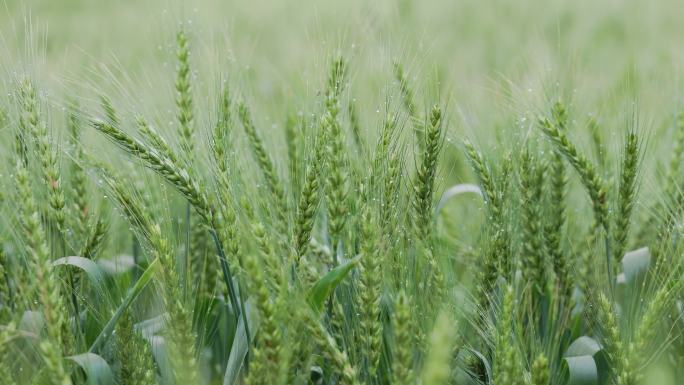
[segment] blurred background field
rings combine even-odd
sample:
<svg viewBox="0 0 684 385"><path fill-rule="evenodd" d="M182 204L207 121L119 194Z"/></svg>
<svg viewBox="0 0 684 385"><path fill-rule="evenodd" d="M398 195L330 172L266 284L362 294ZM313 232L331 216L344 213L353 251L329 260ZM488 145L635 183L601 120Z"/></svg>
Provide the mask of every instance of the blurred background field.
<svg viewBox="0 0 684 385"><path fill-rule="evenodd" d="M391 64L396 61L404 64L420 101L429 106L438 100L447 106L450 142L457 143L466 136L494 153L501 138L523 137L534 128L532 123L551 101L560 97L570 104L572 115L581 127L594 118L609 150L606 155L618 154L620 134L635 121L648 138L649 149L662 147L664 151L649 151L645 163L645 191L658 184L658 164L669 148L674 118L682 105L684 23L680 23L684 5L676 0L544 1L440 1L386 0L376 1L191 1L4 0L0 14L0 59L5 89L12 90L17 77L27 71L55 96L89 99L104 91L121 106L133 111L168 111L158 119L173 121L173 81L175 66L175 33L182 24L190 33L198 103L211 106L223 79L239 84L240 94L259 105L258 119L263 127L282 126L293 103L306 110L320 93L329 57L339 52L350 60L352 92L364 124L379 126L388 99L397 95ZM585 147L593 145L588 129L575 134ZM285 146L281 135L267 136L276 149Z"/></svg>
<svg viewBox="0 0 684 385"><path fill-rule="evenodd" d="M355 93L369 102L360 106L369 113L384 102L382 92L392 83L391 61L403 62L428 100L438 95L449 100L461 128L480 132L499 115L508 116L512 106L519 113L518 103L537 102L560 94L571 95L573 104L583 112L613 114L636 101L642 118L659 120L663 110L671 111L679 104L684 58L684 27L680 20L684 7L678 0L650 1L618 0L602 1L477 1L414 1L410 0L376 1L186 1L4 0L0 12L2 62L7 74L25 68L28 63L35 65L34 72L61 86L68 80L92 79L101 64L123 69L132 80L149 80L148 92L168 91L173 68L174 34L181 22L191 31L194 64L200 74L204 66L225 71L235 78L246 79L256 98L268 101L276 109L282 99L317 91L329 53L339 51L351 59Z"/></svg>

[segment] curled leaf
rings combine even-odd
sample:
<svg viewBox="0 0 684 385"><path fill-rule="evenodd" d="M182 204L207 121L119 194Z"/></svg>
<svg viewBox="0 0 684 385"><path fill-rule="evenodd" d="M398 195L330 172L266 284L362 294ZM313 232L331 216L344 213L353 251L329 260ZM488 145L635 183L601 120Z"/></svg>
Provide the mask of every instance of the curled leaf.
<svg viewBox="0 0 684 385"><path fill-rule="evenodd" d="M569 357L564 358L564 366L567 373L567 385L598 385L598 370L593 357L584 354L583 356Z"/></svg>
<svg viewBox="0 0 684 385"><path fill-rule="evenodd" d="M450 199L456 196L466 193L471 193L476 194L482 197L482 193L478 185L472 184L458 184L451 187L444 192L439 202L436 207L435 212L437 215Z"/></svg>
<svg viewBox="0 0 684 385"><path fill-rule="evenodd" d="M563 373L566 379L568 385L594 385L603 384L607 376L608 369L606 363L603 348L597 341L587 336L581 336L574 341L568 348L564 356L563 363Z"/></svg>
<svg viewBox="0 0 684 385"><path fill-rule="evenodd" d="M69 256L67 257L60 258L52 262L52 266L72 266L84 271L93 285L100 291L104 292L105 282L104 274L99 266L93 261L87 258L76 256Z"/></svg>
<svg viewBox="0 0 684 385"><path fill-rule="evenodd" d="M358 256L338 266L331 270L316 282L309 292L307 296L308 303L315 312L320 313L323 307L324 302L328 298L330 294L339 284L359 261L360 257Z"/></svg>
<svg viewBox="0 0 684 385"><path fill-rule="evenodd" d="M113 373L108 363L100 356L89 352L69 357L66 358L74 362L78 365L85 371L88 385L114 385L115 383Z"/></svg>

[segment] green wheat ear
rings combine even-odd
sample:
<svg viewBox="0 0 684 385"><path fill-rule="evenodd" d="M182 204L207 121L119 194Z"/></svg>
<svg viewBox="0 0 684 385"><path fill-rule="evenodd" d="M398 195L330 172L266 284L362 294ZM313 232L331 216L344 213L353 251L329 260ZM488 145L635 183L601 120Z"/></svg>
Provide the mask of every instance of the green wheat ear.
<svg viewBox="0 0 684 385"><path fill-rule="evenodd" d="M155 382L154 366L152 354L148 343L140 334L134 330L132 317L128 311L126 311L117 325L116 329L117 357L119 364L118 383L121 385L153 385Z"/></svg>
<svg viewBox="0 0 684 385"><path fill-rule="evenodd" d="M178 60L177 75L175 85L176 93L177 117L179 124L179 131L180 143L185 159L191 159L194 151L194 113L193 100L191 86L191 72L189 60L190 53L187 37L184 30L182 28L177 34L176 38L177 46L177 62Z"/></svg>
<svg viewBox="0 0 684 385"><path fill-rule="evenodd" d="M571 269L571 262L561 243L565 226L567 214L566 209L566 192L568 183L563 155L555 148L550 156L549 167L549 184L546 191L547 204L550 209L543 213L547 216L544 227L544 240L555 275L559 294L564 298L569 299L571 295L573 284ZM567 113L562 103L556 102L552 110L552 116L557 127L561 130L567 130Z"/></svg>
<svg viewBox="0 0 684 385"><path fill-rule="evenodd" d="M215 225L214 209L210 204L205 191L201 188L199 183L195 178L191 176L188 170L167 156L137 139L132 137L120 129L101 121L91 121L92 126L111 140L130 155L139 159L148 167L158 174L174 187L190 202L207 226L211 226Z"/></svg>
<svg viewBox="0 0 684 385"><path fill-rule="evenodd" d="M120 119L115 108L114 107L111 100L105 95L101 94L99 97L100 105L105 114L106 119L107 123L113 126L118 127L120 126Z"/></svg>
<svg viewBox="0 0 684 385"><path fill-rule="evenodd" d="M492 234L490 242L485 245L482 257L478 262L476 287L475 287L478 306L484 308L488 307L490 296L499 275L507 277L513 268L510 256L507 225L505 220L504 193L505 187L495 184L494 174L482 155L468 140L464 142L466 155L479 181L488 215L488 232ZM505 176L502 184L508 184L507 178Z"/></svg>
<svg viewBox="0 0 684 385"><path fill-rule="evenodd" d="M627 136L623 151L623 159L621 167L620 182L618 193L618 205L615 227L614 255L616 264L620 262L627 247L627 241L630 231L631 219L634 206L636 200L637 186L637 176L640 158L639 144L639 140L635 132L630 132Z"/></svg>
<svg viewBox="0 0 684 385"><path fill-rule="evenodd" d="M665 324L669 327L678 322L671 319L664 319L663 314L667 313L669 308L675 307L675 303L681 295L684 282L679 275L675 274L666 279L655 293L644 310L639 323L633 333L634 337L633 342L629 344L628 353L629 365L634 366L644 366L653 356L651 353L658 343L657 336L659 329L659 325ZM634 381L640 381L643 377L643 373L635 370L630 374L634 376Z"/></svg>
<svg viewBox="0 0 684 385"><path fill-rule="evenodd" d="M325 103L326 109L321 120L321 127L324 132L326 145L326 156L325 163L327 167L326 188L326 203L328 211L328 225L333 248L333 256L337 261L337 251L346 225L349 208L349 175L346 142L338 117L340 106L339 97L343 89L346 73L346 65L341 57L333 60L328 80Z"/></svg>
<svg viewBox="0 0 684 385"><path fill-rule="evenodd" d="M175 260L168 242L162 235L159 224L154 223L148 231L150 245L155 256L161 263L162 278L160 282L162 286L164 304L167 311L171 327L167 333L170 341L170 360L174 367L174 372L176 379L179 383L196 383L198 379L198 373L195 342L196 336L192 326L192 311L184 304L179 275L175 265Z"/></svg>
<svg viewBox="0 0 684 385"><path fill-rule="evenodd" d="M359 381L357 371L351 363L348 355L346 351L340 349L336 340L317 319L310 317L307 326L313 338L321 348L323 354L330 362L332 368L339 377L339 383L343 385L361 385L361 382Z"/></svg>
<svg viewBox="0 0 684 385"><path fill-rule="evenodd" d="M86 232L91 209L88 200L87 176L84 169L85 158L82 141L82 124L75 106L71 106L68 113L67 122L70 136L69 141L72 158L70 164L70 177L71 193L73 202L72 207L74 217L77 221L76 228L80 236L83 236Z"/></svg>
<svg viewBox="0 0 684 385"><path fill-rule="evenodd" d="M304 117L298 117L288 113L285 124L285 134L287 150L288 170L288 175L292 186L292 190L296 193L292 194L296 197L299 192L298 190L301 179L301 170L300 168L302 163L301 156L305 121Z"/></svg>
<svg viewBox="0 0 684 385"><path fill-rule="evenodd" d="M407 385L413 383L414 372L413 371L413 348L415 341L413 338L411 312L407 296L401 291L397 296L392 321L394 336L392 363L393 383L401 385Z"/></svg>
<svg viewBox="0 0 684 385"><path fill-rule="evenodd" d="M314 151L313 158L308 162L304 179L304 185L301 189L297 211L296 215L294 243L295 249L295 264L299 264L299 260L305 255L308 249L320 200L320 175L321 165L324 158L322 138L318 138L314 146Z"/></svg>
<svg viewBox="0 0 684 385"><path fill-rule="evenodd" d="M214 127L212 140L211 144L212 154L216 163L220 175L217 176L220 178L228 178L228 165L229 153L231 149L233 129L234 129L234 120L232 114L232 97L229 87L224 86L218 101L218 116Z"/></svg>
<svg viewBox="0 0 684 385"><path fill-rule="evenodd" d="M422 151L425 142L424 137L424 130L425 130L423 122L421 118L418 114L413 91L406 76L403 66L396 61L393 65L395 78L399 84L400 95L401 95L404 108L408 114L415 136L415 137Z"/></svg>
<svg viewBox="0 0 684 385"><path fill-rule="evenodd" d="M100 250L105 242L105 238L109 229L109 223L107 218L105 215L101 215L95 220L95 224L87 235L86 241L79 254L85 258L94 259L97 254Z"/></svg>
<svg viewBox="0 0 684 385"><path fill-rule="evenodd" d="M628 361L629 359L622 340L619 324L613 305L603 293L599 293L596 299L596 313L597 323L601 329L602 333L602 342L612 363L612 374L617 384L630 384L633 379L630 365Z"/></svg>
<svg viewBox="0 0 684 385"><path fill-rule="evenodd" d="M541 202L542 186L545 171L543 166L537 159L533 159L526 147L520 158L520 184L523 249L522 261L523 275L524 282L531 284L535 294L535 302L544 291L546 287L546 261L542 245L541 206L533 202Z"/></svg>
<svg viewBox="0 0 684 385"><path fill-rule="evenodd" d="M554 145L560 153L564 155L566 159L573 167L579 175L582 183L590 196L594 213L598 223L607 231L609 230L608 213L604 183L598 173L594 165L582 154L578 150L569 140L566 133L546 118L542 118L539 122L542 131Z"/></svg>
<svg viewBox="0 0 684 385"><path fill-rule="evenodd" d="M167 142L156 129L149 125L147 121L140 115L136 120L139 130L142 135L154 149L155 149L162 155L168 158L171 162L178 163L178 157L175 152Z"/></svg>
<svg viewBox="0 0 684 385"><path fill-rule="evenodd" d="M684 155L684 110L677 115L675 122L674 144L669 159L664 180L665 184L662 190L664 194L663 199L653 203L648 211L646 209L647 218L639 222L639 228L635 238L638 245L648 244L654 234L658 240L667 239L671 226L672 218L678 216L683 206L681 203L684 197L680 192L678 185L681 180L681 162ZM651 250L655 253L654 257L658 259L659 250ZM665 207L667 203L674 206L672 209ZM665 216L664 220L659 215Z"/></svg>
<svg viewBox="0 0 684 385"><path fill-rule="evenodd" d="M506 385L518 385L523 374L523 370L521 366L520 352L514 339L518 323L514 289L510 286L506 286L504 292L502 305L499 316L494 331L494 350L493 369L494 383Z"/></svg>
<svg viewBox="0 0 684 385"><path fill-rule="evenodd" d="M270 383L276 379L282 359L283 349L279 327L276 305L272 299L259 259L253 257L245 258L245 270L250 280L249 284L251 292L255 295L257 309L262 320L258 339L253 351L253 359L249 374L246 379L247 384ZM261 251L265 255L269 251ZM265 257L270 258L271 254Z"/></svg>
<svg viewBox="0 0 684 385"><path fill-rule="evenodd" d="M8 362L10 362L9 355L10 351L9 346L10 341L16 338L17 331L14 322L8 322L0 331L0 377L7 381L13 381L13 369Z"/></svg>
<svg viewBox="0 0 684 385"><path fill-rule="evenodd" d="M614 260L612 248L612 231L611 224L609 220L606 188L606 184L600 176L594 164L571 143L562 127L546 118L541 118L538 123L543 133L572 166L580 177L581 182L590 197L593 212L597 230L603 229L605 232L606 266L608 273L608 280L611 287L614 286ZM591 236L597 236L593 228Z"/></svg>
<svg viewBox="0 0 684 385"><path fill-rule="evenodd" d="M550 385L549 364L548 360L543 353L537 356L533 362L532 367L531 373L532 385Z"/></svg>
<svg viewBox="0 0 684 385"><path fill-rule="evenodd" d="M57 278L53 273L51 262L50 251L30 184L28 170L18 161L15 180L20 211L20 221L26 244L26 250L29 255L28 262L32 272L31 279L31 285L36 291L36 296L39 300L42 315L45 320L47 337L40 342L40 353L50 375L63 384L71 384L71 380L63 364L63 350L71 345L68 341L72 336L64 333L67 320L67 313Z"/></svg>
<svg viewBox="0 0 684 385"><path fill-rule="evenodd" d="M429 349L421 375L423 384L448 384L451 374L452 354L454 350L453 344L456 338L456 329L455 324L447 311L442 311L437 318L429 339Z"/></svg>
<svg viewBox="0 0 684 385"><path fill-rule="evenodd" d="M381 247L379 235L377 231L377 221L371 213L372 205L368 198L367 193L362 202L361 224L360 234L362 242L361 247L361 259L359 265L359 289L358 304L360 311L361 343L362 354L367 357L369 376L374 377L379 367L382 342L382 326L380 322L380 302L382 279L380 253Z"/></svg>
<svg viewBox="0 0 684 385"><path fill-rule="evenodd" d="M357 105L355 99L351 99L348 104L348 108L347 110L349 118L352 135L355 144L359 155L364 155L365 147L365 141L362 135L361 130L361 124L356 105Z"/></svg>
<svg viewBox="0 0 684 385"><path fill-rule="evenodd" d="M288 206L284 188L276 169L271 156L265 147L263 142L258 134L249 109L243 100L238 105L238 115L247 135L252 152L263 175L267 186L276 204L275 210L278 221L278 228L282 234L287 234L288 218Z"/></svg>
<svg viewBox="0 0 684 385"><path fill-rule="evenodd" d="M433 213L433 200L437 170L437 165L439 156L442 146L443 130L442 113L438 106L434 106L431 111L429 124L427 125L424 146L421 147L425 149L422 155L422 164L419 166L416 177L413 207L415 219L415 230L419 240L426 242L430 236L432 225Z"/></svg>
<svg viewBox="0 0 684 385"><path fill-rule="evenodd" d="M65 232L65 207L66 203L62 185L61 174L57 156L57 152L48 135L47 125L40 116L39 101L36 89L29 79L25 79L20 88L21 114L20 125L23 131L29 131L35 145L35 153L40 160L41 169L44 182L47 188L48 194L48 201L51 209L50 213L59 232Z"/></svg>
<svg viewBox="0 0 684 385"><path fill-rule="evenodd" d="M401 174L401 166L402 157L400 154L400 148L397 147L398 136L397 131L398 120L396 116L392 114L388 114L383 124L378 143L375 150L375 156L373 168L373 175L381 175L382 189L381 221L386 237L391 238L395 229L397 217L398 202L400 198Z"/></svg>

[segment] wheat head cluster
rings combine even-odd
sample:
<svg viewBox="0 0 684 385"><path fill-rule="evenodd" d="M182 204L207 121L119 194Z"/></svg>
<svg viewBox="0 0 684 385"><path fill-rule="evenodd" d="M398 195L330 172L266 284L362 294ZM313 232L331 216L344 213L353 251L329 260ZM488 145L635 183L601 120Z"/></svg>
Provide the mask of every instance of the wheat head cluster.
<svg viewBox="0 0 684 385"><path fill-rule="evenodd" d="M504 141L494 151L451 133L456 120L445 99L426 103L416 97L415 78L398 59L387 71L394 77L385 109L373 120L358 113L361 101L354 98L353 63L344 54L327 57L327 75L315 95L291 99L291 111L278 126L265 126L259 108L234 81L217 81L221 88L210 102L193 78L192 41L186 29L176 35L176 79L171 79L174 121L156 120L154 111L132 112L104 93L88 106L73 99L54 101L30 75L18 76L0 107L0 134L3 138L0 240L0 384L108 385L199 384L287 384L404 385L474 384L507 385L649 384L650 368L656 366L684 379L682 252L684 115L669 120L674 137L658 194L644 194L642 161L648 154L647 137L637 124L626 124L610 154L601 135L600 122L574 115L571 101L557 96L541 107L522 140ZM578 135L592 136L594 147L579 144ZM283 148L274 148L272 135L283 137Z"/></svg>

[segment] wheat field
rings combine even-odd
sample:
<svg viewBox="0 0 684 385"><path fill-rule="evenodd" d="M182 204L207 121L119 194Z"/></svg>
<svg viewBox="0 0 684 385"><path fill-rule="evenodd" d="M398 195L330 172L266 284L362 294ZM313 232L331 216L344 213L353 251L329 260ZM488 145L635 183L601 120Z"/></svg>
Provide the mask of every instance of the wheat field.
<svg viewBox="0 0 684 385"><path fill-rule="evenodd" d="M684 188L683 25L684 6L675 0L543 1L410 0L265 2L201 1L4 0L0 10L0 384L109 385L280 385L679 385L684 383Z"/></svg>

